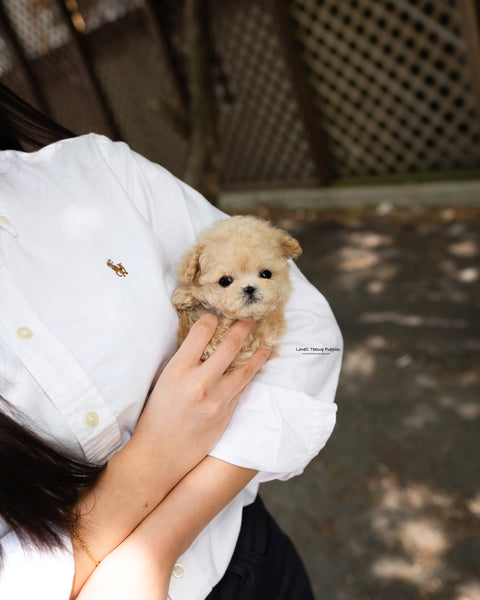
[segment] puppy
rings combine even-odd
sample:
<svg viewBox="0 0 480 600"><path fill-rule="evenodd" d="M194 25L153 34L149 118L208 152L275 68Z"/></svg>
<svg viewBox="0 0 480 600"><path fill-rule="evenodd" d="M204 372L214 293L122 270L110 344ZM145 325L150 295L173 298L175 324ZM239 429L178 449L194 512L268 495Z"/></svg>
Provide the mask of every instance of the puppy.
<svg viewBox="0 0 480 600"><path fill-rule="evenodd" d="M276 228L263 219L251 216L235 216L215 223L201 233L195 246L188 251L181 262L179 269L179 283L173 295L173 304L179 316L178 340L181 345L192 326L201 315L208 312L215 314L220 321L214 336L205 350L202 359L206 361L235 320L252 320L256 322L239 353L227 370L231 370L242 365L260 347L273 347L285 331L284 308L291 290L288 259L296 258L301 252L300 244L286 232Z"/></svg>

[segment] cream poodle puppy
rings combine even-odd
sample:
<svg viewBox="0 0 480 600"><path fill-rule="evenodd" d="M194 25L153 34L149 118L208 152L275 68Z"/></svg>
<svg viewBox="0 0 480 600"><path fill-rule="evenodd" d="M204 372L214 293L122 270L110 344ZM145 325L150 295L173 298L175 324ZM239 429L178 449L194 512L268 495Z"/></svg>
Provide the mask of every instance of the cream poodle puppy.
<svg viewBox="0 0 480 600"><path fill-rule="evenodd" d="M181 345L192 326L201 315L208 312L216 315L219 320L217 330L202 356L203 361L210 356L235 320L252 320L256 322L241 350L228 370L241 366L260 347L274 347L285 330L284 308L291 290L288 259L296 258L302 252L299 243L286 232L275 227L265 220L251 216L235 216L215 223L200 234L196 244L185 255L179 267L179 283L173 294L173 304L179 316L178 338Z"/></svg>

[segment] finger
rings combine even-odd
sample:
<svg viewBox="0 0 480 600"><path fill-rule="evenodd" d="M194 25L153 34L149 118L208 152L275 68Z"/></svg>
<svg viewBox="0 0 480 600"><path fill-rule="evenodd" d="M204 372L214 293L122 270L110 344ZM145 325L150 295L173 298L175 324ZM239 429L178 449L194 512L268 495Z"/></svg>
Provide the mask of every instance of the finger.
<svg viewBox="0 0 480 600"><path fill-rule="evenodd" d="M201 316L194 324L174 357L183 362L196 363L200 360L203 353L208 343L212 338L218 325L218 320L215 315L208 313Z"/></svg>
<svg viewBox="0 0 480 600"><path fill-rule="evenodd" d="M221 376L233 360L240 350L245 340L252 329L255 323L254 321L236 321L230 328L221 342L219 343L214 352L205 363L205 369L211 372L216 372Z"/></svg>
<svg viewBox="0 0 480 600"><path fill-rule="evenodd" d="M252 355L244 365L226 374L222 381L222 385L229 386L233 394L239 394L248 383L249 383L271 355L272 349L270 348L260 348Z"/></svg>

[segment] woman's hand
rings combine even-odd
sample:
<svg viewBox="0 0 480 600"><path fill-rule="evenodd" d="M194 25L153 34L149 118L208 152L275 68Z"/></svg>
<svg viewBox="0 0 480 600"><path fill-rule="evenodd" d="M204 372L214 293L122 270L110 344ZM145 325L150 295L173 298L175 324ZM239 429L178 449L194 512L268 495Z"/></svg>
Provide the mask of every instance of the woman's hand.
<svg viewBox="0 0 480 600"><path fill-rule="evenodd" d="M227 425L241 391L271 354L268 349L258 350L245 365L236 370L225 373L253 326L253 322L235 322L213 355L204 362L200 359L205 348L216 330L217 320L213 315L204 315L193 327L182 345L163 371L152 392L132 438L126 446L110 459L94 487L81 498L77 506L77 531L86 542L92 555L98 560L102 560L127 537L184 477L190 471L206 457L220 437ZM94 569L93 564L74 539L75 577L71 595L74 599Z"/></svg>
<svg viewBox="0 0 480 600"><path fill-rule="evenodd" d="M208 314L203 316L196 322L182 345L163 371L152 392L132 438L131 443L147 444L151 456L169 454L169 462L176 476L183 476L209 453L227 426L240 392L263 364L270 354L269 349L261 349L242 367L225 374L225 371L239 351L254 323L240 320L234 324L216 350L205 362L201 361L202 353L215 332L218 322L215 316Z"/></svg>

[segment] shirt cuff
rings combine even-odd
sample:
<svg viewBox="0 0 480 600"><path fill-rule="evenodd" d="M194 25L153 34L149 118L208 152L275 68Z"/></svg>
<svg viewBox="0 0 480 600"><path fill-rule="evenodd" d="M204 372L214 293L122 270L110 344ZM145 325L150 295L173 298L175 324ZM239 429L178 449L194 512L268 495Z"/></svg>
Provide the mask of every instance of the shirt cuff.
<svg viewBox="0 0 480 600"><path fill-rule="evenodd" d="M301 473L310 460L323 448L334 428L337 408L335 403L319 399L298 391L253 381L244 391L234 412L228 427L211 453L215 457L238 466L262 471L259 481L266 481L272 479L285 479Z"/></svg>

